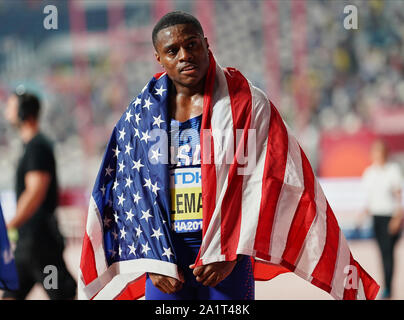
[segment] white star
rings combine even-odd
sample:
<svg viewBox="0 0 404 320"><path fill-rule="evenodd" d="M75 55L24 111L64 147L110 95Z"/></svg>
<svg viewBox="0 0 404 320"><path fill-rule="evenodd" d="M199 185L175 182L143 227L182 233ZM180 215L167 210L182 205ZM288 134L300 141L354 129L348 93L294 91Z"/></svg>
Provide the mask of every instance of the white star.
<svg viewBox="0 0 404 320"><path fill-rule="evenodd" d="M160 129L160 125L162 122L166 122L165 121L161 119L161 114L157 117L155 117L153 116L154 121L152 125L157 125Z"/></svg>
<svg viewBox="0 0 404 320"><path fill-rule="evenodd" d="M151 236L152 237L156 237L157 239L158 240L160 239L158 238L164 235L160 232L160 228L159 228L156 230L153 228L152 227L153 233Z"/></svg>
<svg viewBox="0 0 404 320"><path fill-rule="evenodd" d="M101 191L103 196L105 196L105 193L106 189L104 184L100 189L100 191Z"/></svg>
<svg viewBox="0 0 404 320"><path fill-rule="evenodd" d="M119 217L116 211L114 211L114 215L115 223L117 223L119 219Z"/></svg>
<svg viewBox="0 0 404 320"><path fill-rule="evenodd" d="M136 128L134 128L135 132L134 138L135 137L141 138L140 137L139 130Z"/></svg>
<svg viewBox="0 0 404 320"><path fill-rule="evenodd" d="M162 84L161 86L158 90L157 88L155 93L157 96L157 94L161 96L163 96L163 92L168 90L166 89L164 89L163 86Z"/></svg>
<svg viewBox="0 0 404 320"><path fill-rule="evenodd" d="M132 209L128 210L130 211L125 212L127 216L126 220L130 220L132 223L132 219L134 215L132 212Z"/></svg>
<svg viewBox="0 0 404 320"><path fill-rule="evenodd" d="M136 113L135 116L135 120L137 125L138 125L140 120L141 120L140 115L141 114Z"/></svg>
<svg viewBox="0 0 404 320"><path fill-rule="evenodd" d="M114 151L115 155L113 156L117 157L118 157L118 156L120 152L120 149L119 151L118 147L117 145L116 149L111 149Z"/></svg>
<svg viewBox="0 0 404 320"><path fill-rule="evenodd" d="M134 103L135 107L141 103L141 99L138 97L136 97L136 99Z"/></svg>
<svg viewBox="0 0 404 320"><path fill-rule="evenodd" d="M144 103L143 108L148 108L146 109L150 110L150 106L153 104L150 100L150 98L149 96L147 100L145 100L145 105Z"/></svg>
<svg viewBox="0 0 404 320"><path fill-rule="evenodd" d="M139 239L141 232L142 234L142 231L140 227L140 226L139 224L138 228L135 228L136 232L136 235Z"/></svg>
<svg viewBox="0 0 404 320"><path fill-rule="evenodd" d="M150 189L152 186L151 179L144 178L146 179L144 179L145 181L144 187L148 187Z"/></svg>
<svg viewBox="0 0 404 320"><path fill-rule="evenodd" d="M129 256L131 254L136 255L136 248L134 247L134 243L131 243L133 244L128 246L128 248L130 249Z"/></svg>
<svg viewBox="0 0 404 320"><path fill-rule="evenodd" d="M157 150L151 150L152 154L151 159L156 159L154 160L158 161L158 158L163 155L159 153L159 149L155 149Z"/></svg>
<svg viewBox="0 0 404 320"><path fill-rule="evenodd" d="M139 173L141 167L145 166L142 164L141 163L141 159L140 159L137 161L131 160L133 161L133 165L132 169L137 169Z"/></svg>
<svg viewBox="0 0 404 320"><path fill-rule="evenodd" d="M104 226L105 227L109 228L110 227L110 223L112 220L110 219L105 215L103 222Z"/></svg>
<svg viewBox="0 0 404 320"><path fill-rule="evenodd" d="M130 142L128 142L128 143L125 147L126 151L125 149L125 154L129 154L130 156L130 152L133 148L130 146Z"/></svg>
<svg viewBox="0 0 404 320"><path fill-rule="evenodd" d="M115 230L112 232L112 234L114 238L114 240L117 240L118 236L118 235Z"/></svg>
<svg viewBox="0 0 404 320"><path fill-rule="evenodd" d="M116 190L116 189L119 185L119 184L116 179L114 182L113 188L111 189L115 190Z"/></svg>
<svg viewBox="0 0 404 320"><path fill-rule="evenodd" d="M125 241L126 233L127 233L124 228L123 226L121 230L120 228L120 233L121 233L120 237L122 240L122 237Z"/></svg>
<svg viewBox="0 0 404 320"><path fill-rule="evenodd" d="M145 245L142 244L142 253L143 253L147 256L148 251L151 250L148 245L148 243L147 241Z"/></svg>
<svg viewBox="0 0 404 320"><path fill-rule="evenodd" d="M137 205L139 201L139 200L143 198L139 196L139 191L135 194L133 194L134 198L134 201Z"/></svg>
<svg viewBox="0 0 404 320"><path fill-rule="evenodd" d="M144 140L147 144L148 140L152 137L148 134L148 130L145 131L147 132L142 132L142 136L141 141Z"/></svg>
<svg viewBox="0 0 404 320"><path fill-rule="evenodd" d="M131 122L130 121L131 117L133 117L132 113L131 115L131 111L130 109L127 113L126 111L126 117L125 121Z"/></svg>
<svg viewBox="0 0 404 320"><path fill-rule="evenodd" d="M142 214L142 215L141 219L145 219L147 223L149 221L147 220L151 217L154 217L149 213L150 209L149 209L146 211L141 210Z"/></svg>
<svg viewBox="0 0 404 320"><path fill-rule="evenodd" d="M109 175L110 176L111 176L111 172L115 170L111 168L110 168L109 164L107 168L105 168L106 172L105 176Z"/></svg>
<svg viewBox="0 0 404 320"><path fill-rule="evenodd" d="M122 252L122 250L120 245L119 244L118 253L121 258Z"/></svg>
<svg viewBox="0 0 404 320"><path fill-rule="evenodd" d="M124 137L126 133L123 127L121 131L119 131L120 136L119 134L119 140L122 140L120 139L124 140Z"/></svg>
<svg viewBox="0 0 404 320"><path fill-rule="evenodd" d="M129 175L126 179L125 177L126 182L125 187L130 187L133 182L133 179L132 181Z"/></svg>
<svg viewBox="0 0 404 320"><path fill-rule="evenodd" d="M171 252L171 248L164 248L163 246L164 254L163 252L162 256L167 256L167 257L170 261L170 256L173 255L172 250Z"/></svg>
<svg viewBox="0 0 404 320"><path fill-rule="evenodd" d="M123 193L120 195L122 196L118 196L119 202L118 200L118 205L124 206L123 205L123 203L125 200Z"/></svg>
<svg viewBox="0 0 404 320"><path fill-rule="evenodd" d="M123 172L124 168L125 168L124 161L122 161L118 164L119 166L118 172Z"/></svg>
<svg viewBox="0 0 404 320"><path fill-rule="evenodd" d="M157 182L153 185L152 186L152 192L156 194L154 195L157 195L157 191L161 189L157 186Z"/></svg>

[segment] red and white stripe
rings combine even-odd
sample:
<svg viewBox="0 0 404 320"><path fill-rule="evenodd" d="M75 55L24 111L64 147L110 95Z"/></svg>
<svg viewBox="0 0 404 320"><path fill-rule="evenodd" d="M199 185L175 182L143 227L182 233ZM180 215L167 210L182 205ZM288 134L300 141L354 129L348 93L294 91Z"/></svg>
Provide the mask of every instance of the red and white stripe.
<svg viewBox="0 0 404 320"><path fill-rule="evenodd" d="M255 257L258 263L272 264L285 268L324 290L336 299L375 298L379 286L366 273L353 258L345 238L339 227L334 215L314 174L308 159L273 105L262 91L256 88L236 70L215 65L215 69L210 71L207 81L207 87L214 91L205 93L205 99L202 132L207 129L211 136L202 138L202 175L203 209L204 218L203 239L196 265L202 265L217 261L234 260L239 253ZM237 163L235 153L247 154L253 151L256 153L255 167L251 174L242 175L237 171L244 167ZM349 265L357 269L357 281L346 287L348 276ZM247 149L248 135L255 129L255 144L252 151ZM234 146L237 128L244 130L244 135L239 144ZM231 164L227 160L229 149L233 154L234 160ZM213 157L214 161L209 162L205 160Z"/></svg>

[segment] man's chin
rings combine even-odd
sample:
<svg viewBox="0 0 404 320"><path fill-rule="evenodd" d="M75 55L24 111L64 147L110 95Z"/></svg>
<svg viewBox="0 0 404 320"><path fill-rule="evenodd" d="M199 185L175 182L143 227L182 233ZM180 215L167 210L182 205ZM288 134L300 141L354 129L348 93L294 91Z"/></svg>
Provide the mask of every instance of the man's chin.
<svg viewBox="0 0 404 320"><path fill-rule="evenodd" d="M183 86L189 88L193 88L198 86L202 80L203 79L199 77L195 77L187 76L188 77L183 77L179 83Z"/></svg>

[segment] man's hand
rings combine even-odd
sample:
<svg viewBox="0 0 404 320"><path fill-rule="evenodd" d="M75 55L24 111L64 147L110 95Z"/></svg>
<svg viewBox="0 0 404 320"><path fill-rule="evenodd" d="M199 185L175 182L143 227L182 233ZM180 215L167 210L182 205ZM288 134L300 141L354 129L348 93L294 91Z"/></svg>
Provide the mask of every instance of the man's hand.
<svg viewBox="0 0 404 320"><path fill-rule="evenodd" d="M179 273L180 279L180 280L167 276L159 274L153 273L148 273L149 277L151 280L154 286L164 293L169 294L171 294L179 291L182 287L184 280L182 272Z"/></svg>
<svg viewBox="0 0 404 320"><path fill-rule="evenodd" d="M392 217L388 225L389 232L391 235L395 235L396 234L400 231L402 222L402 218L403 219L401 214L399 214L397 215Z"/></svg>
<svg viewBox="0 0 404 320"><path fill-rule="evenodd" d="M194 269L193 273L196 277L196 280L206 286L214 287L226 278L233 270L238 260L230 261L217 262L201 266L195 268L193 264L189 268Z"/></svg>

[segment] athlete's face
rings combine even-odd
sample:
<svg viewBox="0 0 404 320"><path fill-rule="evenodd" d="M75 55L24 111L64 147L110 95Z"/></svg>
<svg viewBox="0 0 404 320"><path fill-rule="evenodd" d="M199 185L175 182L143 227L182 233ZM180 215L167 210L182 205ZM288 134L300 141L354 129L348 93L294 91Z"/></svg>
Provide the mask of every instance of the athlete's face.
<svg viewBox="0 0 404 320"><path fill-rule="evenodd" d="M207 39L197 32L191 24L179 24L160 30L157 35L156 48L155 56L158 62L163 66L169 77L174 83L185 87L192 88L198 86L204 78L207 72L209 65L209 55Z"/></svg>
<svg viewBox="0 0 404 320"><path fill-rule="evenodd" d="M386 146L381 142L378 141L374 143L371 149L371 157L373 162L377 164L383 164L386 162L387 158L388 155Z"/></svg>
<svg viewBox="0 0 404 320"><path fill-rule="evenodd" d="M18 126L19 122L18 113L18 99L16 95L11 95L8 99L4 113L5 118L10 124L14 126Z"/></svg>

